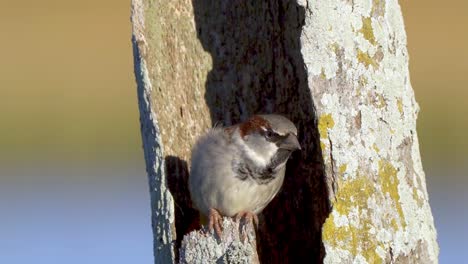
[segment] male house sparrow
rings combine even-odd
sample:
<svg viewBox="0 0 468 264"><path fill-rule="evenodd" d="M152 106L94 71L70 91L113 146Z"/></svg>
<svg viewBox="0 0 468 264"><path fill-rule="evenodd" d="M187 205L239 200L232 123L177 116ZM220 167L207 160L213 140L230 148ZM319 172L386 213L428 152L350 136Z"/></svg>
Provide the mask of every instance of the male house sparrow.
<svg viewBox="0 0 468 264"><path fill-rule="evenodd" d="M243 123L223 128L216 127L212 129L205 135L199 138L192 151L191 171L189 178L189 189L193 203L203 216L209 218L209 228L215 230L219 237L221 233L221 216L236 217L237 220L244 217L251 221L257 221L256 215L261 212L279 191L284 179L285 171L285 165L292 152L300 147L297 137L297 129L293 123L283 116L270 114L272 115L255 115Z"/></svg>

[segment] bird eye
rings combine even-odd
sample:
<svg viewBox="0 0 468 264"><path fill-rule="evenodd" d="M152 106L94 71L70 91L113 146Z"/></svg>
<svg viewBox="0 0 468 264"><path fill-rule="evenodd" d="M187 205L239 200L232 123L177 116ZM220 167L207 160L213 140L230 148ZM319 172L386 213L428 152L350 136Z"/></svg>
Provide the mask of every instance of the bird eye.
<svg viewBox="0 0 468 264"><path fill-rule="evenodd" d="M266 139L270 141L274 141L279 138L279 135L271 130L266 130L268 131L265 131L264 135Z"/></svg>

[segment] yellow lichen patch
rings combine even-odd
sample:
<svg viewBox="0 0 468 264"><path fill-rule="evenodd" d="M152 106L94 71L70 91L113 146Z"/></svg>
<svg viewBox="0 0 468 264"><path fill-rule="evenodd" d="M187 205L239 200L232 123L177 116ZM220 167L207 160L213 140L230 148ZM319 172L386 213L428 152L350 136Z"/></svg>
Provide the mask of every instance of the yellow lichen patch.
<svg viewBox="0 0 468 264"><path fill-rule="evenodd" d="M322 152L326 147L325 142L324 144L321 140L320 145Z"/></svg>
<svg viewBox="0 0 468 264"><path fill-rule="evenodd" d="M399 230L399 228L395 218L393 218L390 223L390 226L395 230Z"/></svg>
<svg viewBox="0 0 468 264"><path fill-rule="evenodd" d="M330 49L335 53L335 55L337 54L340 48L340 46L336 43L332 43L334 44L330 45Z"/></svg>
<svg viewBox="0 0 468 264"><path fill-rule="evenodd" d="M327 79L326 76L324 68L322 66L320 77L321 79L326 80Z"/></svg>
<svg viewBox="0 0 468 264"><path fill-rule="evenodd" d="M393 165L389 161L381 160L379 162L379 175L380 183L382 187L382 190L385 195L387 192L395 205L401 221L402 226L406 228L406 223L402 207L400 203L400 197L398 189L399 181L397 177L397 171Z"/></svg>
<svg viewBox="0 0 468 264"><path fill-rule="evenodd" d="M403 114L403 104L401 99L397 99L397 106L400 113L401 114Z"/></svg>
<svg viewBox="0 0 468 264"><path fill-rule="evenodd" d="M356 96L360 97L362 94L362 88L360 87L359 86L356 90Z"/></svg>
<svg viewBox="0 0 468 264"><path fill-rule="evenodd" d="M321 139L322 138L328 138L328 129L329 129L333 128L335 124L331 114L324 114L320 116L319 121L318 127Z"/></svg>
<svg viewBox="0 0 468 264"><path fill-rule="evenodd" d="M334 219L333 214L330 214L330 215L326 220L323 226L322 230L322 234L323 240L327 242L333 244L331 245L336 246L335 244L337 240L342 240L340 239L335 239L336 234L335 233L336 227L334 223Z"/></svg>
<svg viewBox="0 0 468 264"><path fill-rule="evenodd" d="M361 87L365 87L368 83L368 81L366 77L361 75L359 78L359 84Z"/></svg>
<svg viewBox="0 0 468 264"><path fill-rule="evenodd" d="M334 223L334 219L332 214L325 222L323 228L323 238L325 242L335 247L339 247L340 249L347 250L353 255L361 254L366 259L368 263L382 263L383 261L377 253L376 250L378 246L384 247L384 245L376 240L375 236L370 234L370 230L373 226L368 222L364 222L361 227L347 226L337 227Z"/></svg>
<svg viewBox="0 0 468 264"><path fill-rule="evenodd" d="M374 59L370 57L368 53L364 52L359 49L358 48L358 52L357 57L358 61L366 66L367 69L369 66L370 65L374 67L375 68L377 68L377 64Z"/></svg>
<svg viewBox="0 0 468 264"><path fill-rule="evenodd" d="M379 108L383 108L387 106L384 96L381 94L377 94L376 97L377 100L376 105Z"/></svg>
<svg viewBox="0 0 468 264"><path fill-rule="evenodd" d="M374 143L372 147L373 147L373 149L377 152L381 151L380 150L375 143Z"/></svg>
<svg viewBox="0 0 468 264"><path fill-rule="evenodd" d="M417 190L419 190L415 187L411 188L413 189L413 198L417 203L420 208L424 203L423 199L419 197Z"/></svg>
<svg viewBox="0 0 468 264"><path fill-rule="evenodd" d="M368 263L383 263L383 260L377 252L377 248L388 250L390 242L384 242L379 240L375 233L380 225L382 229L398 231L401 226L406 227L402 209L399 203L398 182L397 171L390 162L381 160L379 163L379 171L380 181L376 183L369 178L358 174L355 179L344 181L339 181L337 191L332 205L333 211L328 219L327 218L323 226L323 241L328 245L343 250L349 251L352 256L362 255ZM377 204L382 204L389 196L395 203L399 215L393 214L391 209L377 217L381 219L375 219L375 214L369 204L370 199L374 200ZM348 221L340 221L339 227L335 221L338 216L348 218ZM341 174L346 168L345 163L338 168ZM350 217L354 219L357 217L358 221L350 221ZM380 184L382 191L377 190Z"/></svg>
<svg viewBox="0 0 468 264"><path fill-rule="evenodd" d="M343 181L338 187L339 191L336 195L334 204L333 205L337 212L343 215L347 215L352 207L357 207L360 209L367 208L367 199L371 196L374 191L373 185L367 178L363 177L359 177L352 180L347 181Z"/></svg>
<svg viewBox="0 0 468 264"><path fill-rule="evenodd" d="M376 42L372 26L372 19L369 17L363 17L362 20L363 25L360 31L359 32L363 34L364 38L369 41L373 46L374 44L375 46Z"/></svg>
<svg viewBox="0 0 468 264"><path fill-rule="evenodd" d="M348 234L348 227L336 227L333 214L331 214L326 220L323 226L323 240L329 243L334 246L344 246L339 244L344 242L347 240Z"/></svg>
<svg viewBox="0 0 468 264"><path fill-rule="evenodd" d="M358 226L352 224L336 227L333 214L325 221L323 228L323 238L324 242L344 250L348 250L353 255L361 254L369 263L382 263L382 260L376 251L378 246L385 248L385 245L377 240L376 236L372 235L370 231L373 227L370 217L370 211L367 205L367 199L375 193L375 189L372 182L365 177L357 177L356 179L344 182L339 186L333 206L334 210L341 215L348 216L352 208L357 208L360 219Z"/></svg>
<svg viewBox="0 0 468 264"><path fill-rule="evenodd" d="M347 168L347 164L344 164L339 167L339 172L340 174L344 174L345 173Z"/></svg>

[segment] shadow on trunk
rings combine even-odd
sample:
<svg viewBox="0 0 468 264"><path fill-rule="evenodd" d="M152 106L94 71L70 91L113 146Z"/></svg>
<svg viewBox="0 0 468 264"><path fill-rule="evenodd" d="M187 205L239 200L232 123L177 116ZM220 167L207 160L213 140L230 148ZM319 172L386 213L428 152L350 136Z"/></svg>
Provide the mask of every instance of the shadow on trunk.
<svg viewBox="0 0 468 264"><path fill-rule="evenodd" d="M301 263L307 260L319 263L323 261L324 249L321 239L321 228L330 211L324 173L323 159L321 155L316 116L307 81L307 74L300 48L300 38L306 10L294 1L221 1L193 0L197 33L205 50L211 54L214 66L207 77L205 98L214 124L218 122L228 125L244 120L253 114L262 113L279 113L291 119L299 129L299 138L303 151L295 154L288 163L285 182L279 194L262 213L258 235L258 250L262 263Z"/></svg>

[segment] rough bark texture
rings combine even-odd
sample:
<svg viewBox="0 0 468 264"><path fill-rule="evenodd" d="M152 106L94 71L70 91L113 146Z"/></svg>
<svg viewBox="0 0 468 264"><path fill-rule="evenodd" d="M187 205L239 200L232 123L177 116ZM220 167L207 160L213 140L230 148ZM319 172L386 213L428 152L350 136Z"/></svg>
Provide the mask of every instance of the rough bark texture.
<svg viewBox="0 0 468 264"><path fill-rule="evenodd" d="M146 164L150 187L152 212L152 223L154 235L154 249L155 263L171 263L176 259L180 238L188 229L197 215L191 208L188 194L187 179L188 174L187 163L192 145L196 137L205 131L210 125L209 112L204 99L206 76L211 65L209 56L204 52L197 38L194 26L192 5L190 1L144 1L134 0L132 4L133 40L135 72L138 88L141 128Z"/></svg>
<svg viewBox="0 0 468 264"><path fill-rule="evenodd" d="M240 264L259 263L258 255L256 249L256 241L253 226L234 222L229 219L224 219L222 236L219 238L211 232L208 236L206 230L200 231L195 231L190 233L184 237L180 251L179 264L203 264L207 263L226 264Z"/></svg>
<svg viewBox="0 0 468 264"><path fill-rule="evenodd" d="M152 201L155 262L208 263L252 263L258 258L262 263L301 263L305 261L333 263L437 263L438 247L421 164L415 127L418 109L409 80L405 33L400 9L397 0L351 1L306 0L296 1L277 0L273 1L132 0L133 41L143 141ZM260 226L255 239L250 231L248 244L239 240L238 224L225 218L226 233L219 241L211 234L191 230L199 228L197 212L192 209L186 183L191 147L197 137L215 123L230 125L245 119L253 113L281 113L297 124L302 151L294 155L288 165L285 183L280 193L260 216Z"/></svg>
<svg viewBox="0 0 468 264"><path fill-rule="evenodd" d="M424 174L421 163L416 128L416 120L418 108L409 79L406 39L401 11L397 0L381 1L338 1L314 0L307 2L307 15L302 37L302 50L308 71L308 78L318 115L321 144L333 209L323 228L323 239L326 250L325 263L350 263L354 261L373 263L393 262L406 263L437 263L438 250L435 231L427 194Z"/></svg>

